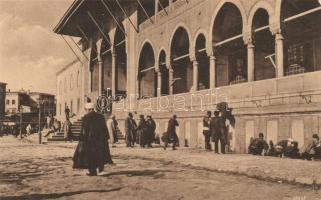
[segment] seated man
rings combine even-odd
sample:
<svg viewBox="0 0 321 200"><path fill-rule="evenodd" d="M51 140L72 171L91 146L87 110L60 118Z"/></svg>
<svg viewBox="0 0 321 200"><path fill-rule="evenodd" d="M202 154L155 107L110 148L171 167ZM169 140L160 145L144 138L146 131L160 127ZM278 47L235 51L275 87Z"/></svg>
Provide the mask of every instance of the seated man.
<svg viewBox="0 0 321 200"><path fill-rule="evenodd" d="M303 159L312 160L310 159L314 158L316 153L317 147L319 144L319 136L317 134L313 134L312 139L311 139L303 146L301 151L300 152L301 154Z"/></svg>
<svg viewBox="0 0 321 200"><path fill-rule="evenodd" d="M248 148L248 153L254 155L262 155L264 149L265 153L267 151L269 147L267 143L264 139L264 137L263 133L259 133L259 138L256 138L252 140Z"/></svg>

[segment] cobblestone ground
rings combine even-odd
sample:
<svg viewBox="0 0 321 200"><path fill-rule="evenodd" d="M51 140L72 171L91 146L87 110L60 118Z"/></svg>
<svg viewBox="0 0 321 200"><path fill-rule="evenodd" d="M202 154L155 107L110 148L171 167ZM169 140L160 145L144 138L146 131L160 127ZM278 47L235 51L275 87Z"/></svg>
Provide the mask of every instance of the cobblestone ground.
<svg viewBox="0 0 321 200"><path fill-rule="evenodd" d="M87 171L72 170L72 157L76 143L59 143L44 145L39 145L15 139L11 137L1 137L0 142L0 200L17 200L72 199L77 200L88 199L92 200L99 199L195 199L251 199L255 200L260 199L291 199L295 200L316 199L321 199L321 191L313 190L311 186L296 185L292 183L282 183L275 180L264 181L264 176L260 178L260 173L265 170L266 166L274 166L277 161L279 165L292 169L290 165L298 166L297 161L284 159L268 158L240 155L214 155L200 150L180 149L178 151L164 150L158 147L151 149L142 149L138 148L128 149L121 145L111 149L116 166L106 166L105 171L97 177L89 177L85 175ZM321 164L317 162L299 161L300 166L316 167ZM257 173L255 178L248 178L249 174L241 171L247 169L251 169ZM271 175L283 174L281 168L270 169ZM232 173L222 170L229 167L232 171L239 168L240 173ZM299 169L296 174L303 177L309 175L308 173L302 174ZM255 166L255 164L267 163L265 167ZM232 164L227 164L230 159Z"/></svg>

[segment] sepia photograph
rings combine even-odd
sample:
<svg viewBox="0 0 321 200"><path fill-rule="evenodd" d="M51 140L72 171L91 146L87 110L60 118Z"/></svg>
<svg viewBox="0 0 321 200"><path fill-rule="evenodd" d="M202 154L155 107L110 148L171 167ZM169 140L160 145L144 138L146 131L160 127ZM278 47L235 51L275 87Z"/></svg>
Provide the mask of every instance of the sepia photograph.
<svg viewBox="0 0 321 200"><path fill-rule="evenodd" d="M321 0L0 0L0 200L176 200L321 200Z"/></svg>

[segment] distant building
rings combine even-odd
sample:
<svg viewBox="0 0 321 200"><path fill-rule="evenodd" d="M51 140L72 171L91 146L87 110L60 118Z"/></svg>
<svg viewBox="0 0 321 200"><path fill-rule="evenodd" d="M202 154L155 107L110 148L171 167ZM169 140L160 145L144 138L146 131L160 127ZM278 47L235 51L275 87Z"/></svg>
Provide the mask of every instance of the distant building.
<svg viewBox="0 0 321 200"><path fill-rule="evenodd" d="M47 116L51 114L54 116L55 114L56 116L56 110L55 95L46 93L34 92L30 92L29 95L30 99L29 104L32 108L38 108L39 106L39 102L41 105L41 115L43 116Z"/></svg>
<svg viewBox="0 0 321 200"><path fill-rule="evenodd" d="M27 110L21 110L23 112L31 112L31 108L29 106L30 103L28 94L24 91L15 91L13 92L9 91L6 93L5 104L5 113L8 114L15 114L21 111L19 110L22 108L27 108Z"/></svg>
<svg viewBox="0 0 321 200"><path fill-rule="evenodd" d="M6 90L6 85L8 84L1 82L0 83L0 120L5 114L5 106Z"/></svg>

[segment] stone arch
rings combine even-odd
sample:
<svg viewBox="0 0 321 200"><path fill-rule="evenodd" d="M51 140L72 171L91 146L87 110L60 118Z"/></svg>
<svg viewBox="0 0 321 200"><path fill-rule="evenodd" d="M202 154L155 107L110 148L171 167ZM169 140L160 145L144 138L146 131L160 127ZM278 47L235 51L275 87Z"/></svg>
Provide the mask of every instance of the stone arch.
<svg viewBox="0 0 321 200"><path fill-rule="evenodd" d="M253 20L256 13L259 9L263 9L268 13L269 17L269 24L270 26L273 22L274 14L274 10L271 4L265 1L259 1L251 8L249 16L247 22L248 20L248 30L251 31L252 29Z"/></svg>
<svg viewBox="0 0 321 200"><path fill-rule="evenodd" d="M153 53L155 59L155 63L156 63L157 60L156 55L159 55L154 52L156 52L153 44L151 40L149 39L145 39L140 45L139 49L138 56L137 66L139 66L139 59L143 49L146 44L148 44L152 47ZM155 64L155 66L155 70L157 66Z"/></svg>
<svg viewBox="0 0 321 200"><path fill-rule="evenodd" d="M208 33L209 37L209 42L212 42L213 40L212 31L213 33L214 24L217 16L219 12L223 7L226 3L230 3L237 7L242 17L242 22L243 32L248 25L247 21L247 17L246 12L240 0L223 0L225 1L220 1L220 2L216 7L212 16L210 25L210 29Z"/></svg>
<svg viewBox="0 0 321 200"><path fill-rule="evenodd" d="M194 47L192 47L193 51L192 50L193 54L192 56L196 57L194 56L196 56L195 52L196 44L198 38L201 34L205 37L206 43L206 52L209 53L211 49L211 44L208 39L208 34L206 30L201 28L199 29L198 29L194 35L192 46Z"/></svg>
<svg viewBox="0 0 321 200"><path fill-rule="evenodd" d="M151 43L149 42L145 42L142 47L139 54L138 69L138 78L137 76L139 88L139 93L140 97L145 98L155 97L157 94L157 80L155 68L155 52Z"/></svg>
<svg viewBox="0 0 321 200"><path fill-rule="evenodd" d="M192 35L189 29L185 23L181 22L177 24L173 30L171 34L168 46L169 51L168 52L169 58L170 60L170 55L172 55L171 48L171 44L172 46L173 39L176 33L179 28L183 28L187 33L189 40L189 46L190 44L189 49L190 47L189 52L191 52L191 47L193 43L191 40L192 36L191 38Z"/></svg>

